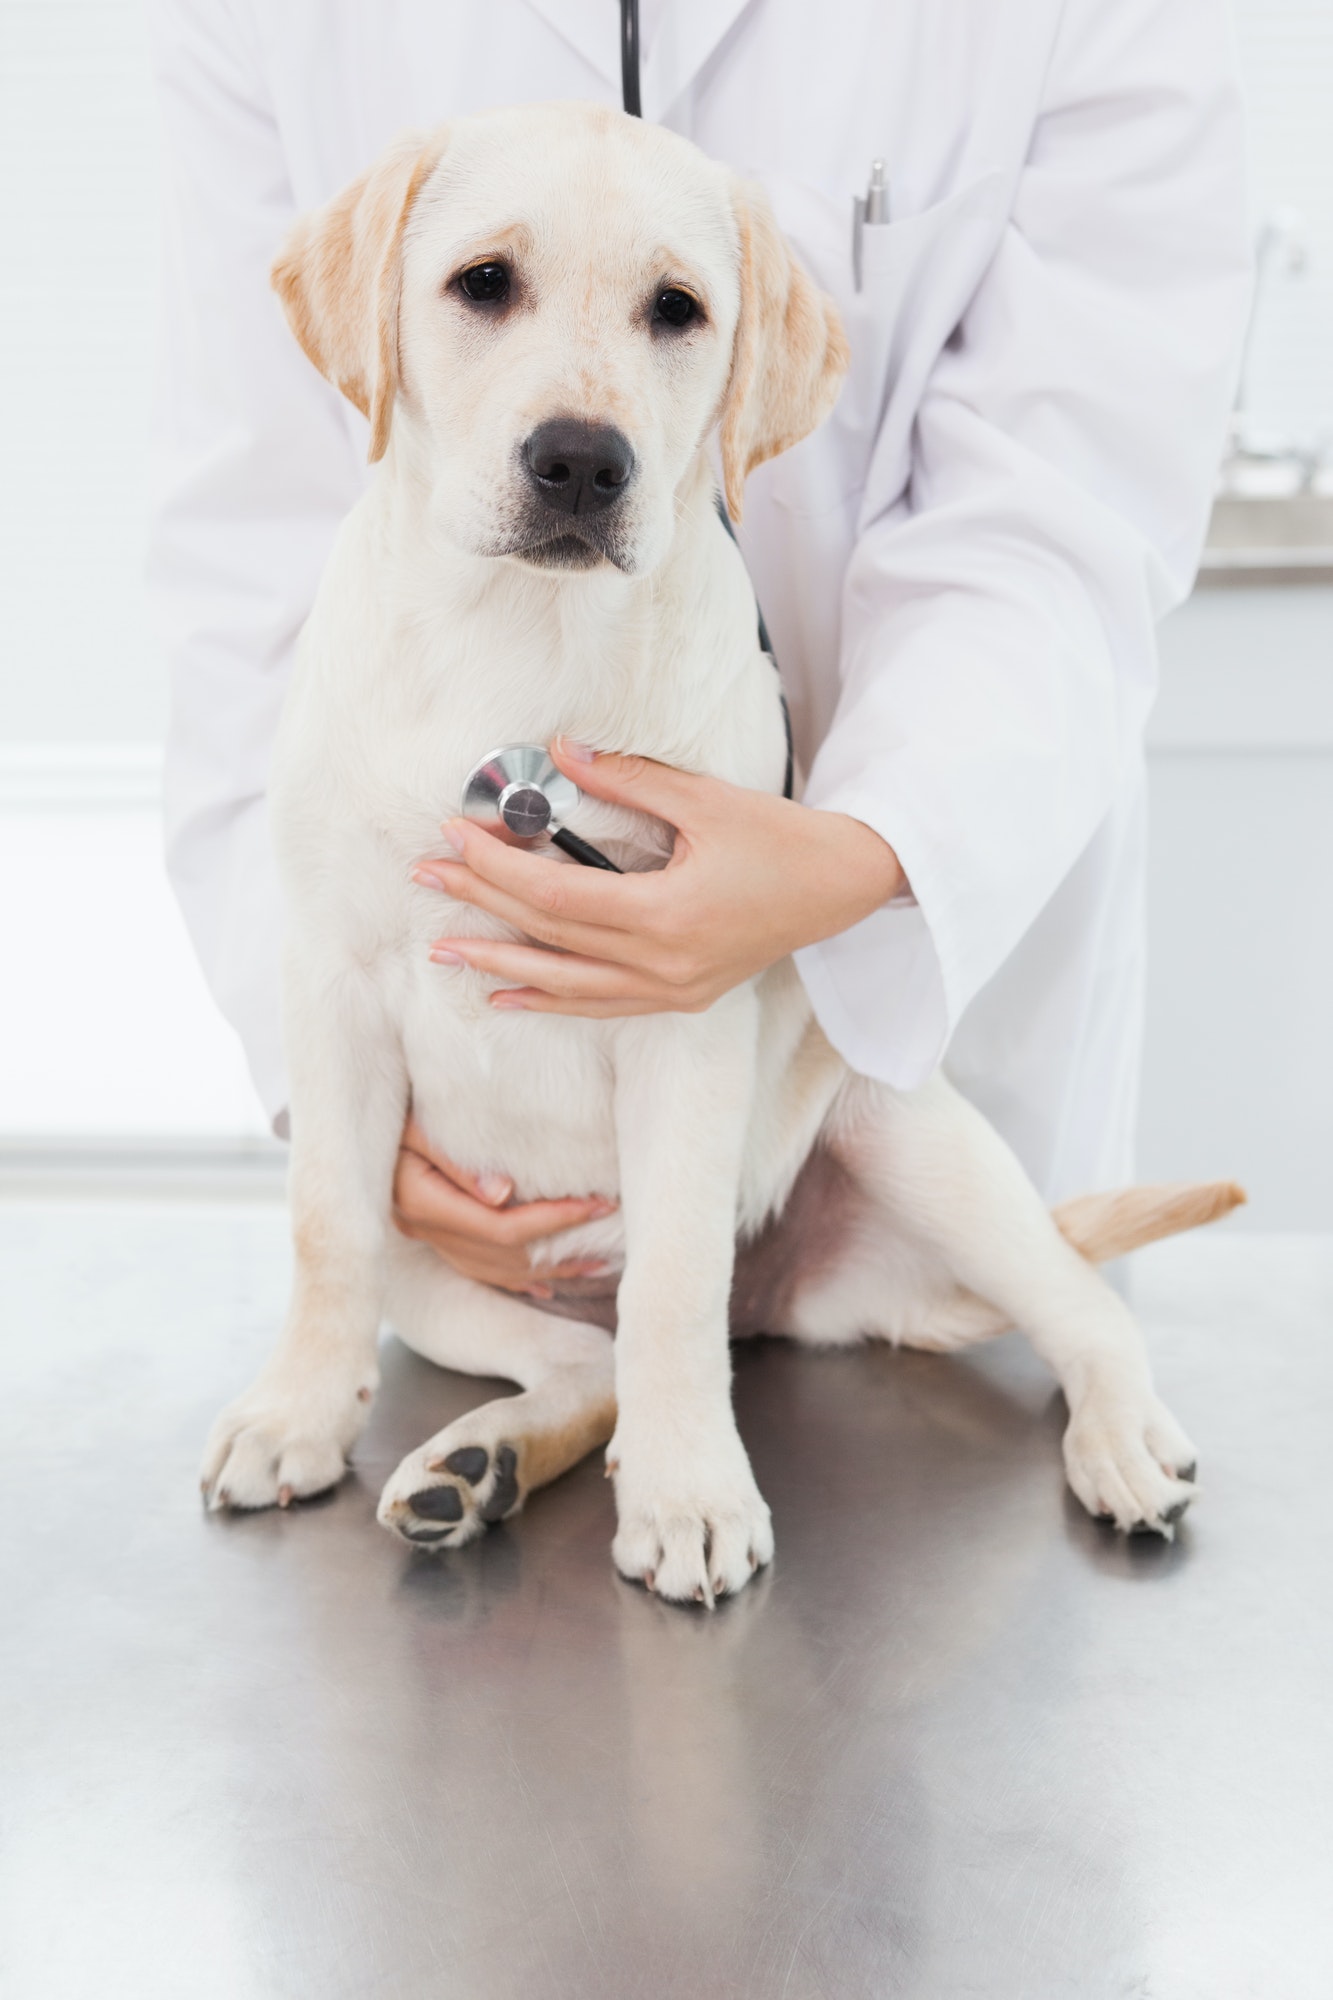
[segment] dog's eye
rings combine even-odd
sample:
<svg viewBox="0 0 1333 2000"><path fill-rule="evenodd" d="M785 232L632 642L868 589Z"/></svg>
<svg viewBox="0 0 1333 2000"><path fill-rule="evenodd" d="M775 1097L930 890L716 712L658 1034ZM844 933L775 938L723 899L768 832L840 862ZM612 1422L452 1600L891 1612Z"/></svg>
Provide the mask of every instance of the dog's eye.
<svg viewBox="0 0 1333 2000"><path fill-rule="evenodd" d="M683 328L699 316L699 308L694 298L686 292L677 288L665 288L656 296L652 317L655 322L664 324L672 328Z"/></svg>
<svg viewBox="0 0 1333 2000"><path fill-rule="evenodd" d="M463 272L458 281L465 296L477 303L490 303L502 300L508 295L510 282L508 268L498 261L485 261Z"/></svg>

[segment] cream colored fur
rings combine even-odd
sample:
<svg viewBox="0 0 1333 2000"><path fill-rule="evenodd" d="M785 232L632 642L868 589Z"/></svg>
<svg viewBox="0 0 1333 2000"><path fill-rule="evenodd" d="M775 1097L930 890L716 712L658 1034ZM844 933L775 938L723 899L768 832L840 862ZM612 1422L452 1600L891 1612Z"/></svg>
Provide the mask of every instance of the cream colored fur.
<svg viewBox="0 0 1333 2000"><path fill-rule="evenodd" d="M465 771L497 743L570 737L775 791L783 782L784 728L742 561L717 519L706 442L717 431L734 508L747 470L808 432L831 407L846 355L834 312L791 259L760 199L675 136L594 108L570 105L491 114L400 145L337 203L299 227L274 280L306 352L370 417L379 479L343 526L307 626L274 760L271 814L289 911L285 999L291 1086L294 1295L280 1347L251 1390L218 1419L203 1469L212 1504L257 1508L335 1483L368 1413L381 1317L439 1364L516 1380L523 1394L484 1406L414 1452L386 1484L380 1518L404 1535L457 1546L612 1433L617 1566L674 1599L714 1601L772 1556L772 1530L729 1404L728 1300L735 1244L779 1212L816 1144L843 1162L869 1215L833 1269L813 1267L777 1330L824 1342L872 1336L946 1346L1018 1322L1058 1374L1071 1408L1065 1451L1071 1485L1089 1509L1166 1532L1189 1496L1190 1443L1153 1394L1142 1339L1126 1307L1069 1244L998 1137L941 1077L907 1098L851 1075L820 1033L789 961L702 1012L602 1022L494 1011L483 975L427 961L433 936L501 928L408 879L458 805ZM463 1165L512 1175L518 1199L596 1191L620 1196L619 1212L549 1245L547 1260L589 1251L621 1263L617 1337L468 1283L390 1227L390 1180L408 1101L436 1146ZM546 418L573 415L618 425L638 464L611 558L576 572L537 568L514 552L524 518L523 439ZM628 866L660 866L671 831L620 809L586 800L575 828ZM1154 1231L1096 1198L1061 1217L1071 1239L1095 1254ZM488 319L458 296L456 274L483 257L504 257L516 275L514 307ZM647 320L655 289L687 287L707 315L684 339L662 338ZM1169 1228L1201 1219L1185 1206L1162 1210ZM423 1494L458 1519L434 1529Z"/></svg>

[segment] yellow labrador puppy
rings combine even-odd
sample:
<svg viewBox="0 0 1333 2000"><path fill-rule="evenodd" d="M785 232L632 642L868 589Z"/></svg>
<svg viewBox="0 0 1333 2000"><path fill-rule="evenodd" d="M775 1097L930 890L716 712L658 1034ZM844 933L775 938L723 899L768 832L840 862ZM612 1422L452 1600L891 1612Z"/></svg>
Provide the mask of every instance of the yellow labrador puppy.
<svg viewBox="0 0 1333 2000"><path fill-rule="evenodd" d="M1138 1327L1088 1261L1212 1216L1239 1198L1227 1187L1092 1196L1053 1219L998 1136L941 1078L907 1096L852 1074L824 1039L789 960L702 1011L603 1021L496 1011L482 973L430 964L440 900L409 877L460 802L465 774L498 744L568 737L778 792L787 762L783 717L743 563L718 517L707 443L717 431L733 515L749 470L813 430L835 402L847 355L835 311L793 261L761 197L672 133L594 107L566 105L493 112L399 143L343 196L299 226L275 267L275 285L310 360L368 416L379 479L343 525L304 634L272 772L272 819L289 913L285 1001L291 1092L295 1292L277 1353L214 1427L203 1472L212 1505L256 1509L336 1483L374 1395L381 1318L431 1361L521 1385L424 1442L387 1481L379 1519L413 1546L458 1547L601 1443L616 1484L615 1565L670 1598L708 1602L740 1588L773 1553L773 1530L730 1408L728 1333L761 1328L823 1343L874 1337L945 1349L1020 1323L1057 1374L1071 1410L1064 1452L1071 1486L1089 1510L1166 1533L1192 1496L1194 1448L1154 1393ZM467 1281L390 1227L392 1175L408 1102L434 1145L462 1166L510 1175L519 1199L609 1193L621 1208L549 1245L543 1257L600 1256L615 1275L548 1308ZM573 828L628 870L661 867L673 836L660 822L585 798ZM454 933L507 934L476 908L454 907Z"/></svg>

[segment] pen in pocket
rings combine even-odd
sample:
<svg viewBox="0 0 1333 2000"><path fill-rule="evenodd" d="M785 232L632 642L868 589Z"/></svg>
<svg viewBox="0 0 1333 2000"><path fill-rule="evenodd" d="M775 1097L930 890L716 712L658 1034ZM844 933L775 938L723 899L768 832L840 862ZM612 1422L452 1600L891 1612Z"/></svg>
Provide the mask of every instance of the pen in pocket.
<svg viewBox="0 0 1333 2000"><path fill-rule="evenodd" d="M889 192L883 160L876 159L872 162L869 182L865 196L853 196L853 224L852 257L854 286L858 293L862 288L863 246L864 228L887 224L889 220Z"/></svg>

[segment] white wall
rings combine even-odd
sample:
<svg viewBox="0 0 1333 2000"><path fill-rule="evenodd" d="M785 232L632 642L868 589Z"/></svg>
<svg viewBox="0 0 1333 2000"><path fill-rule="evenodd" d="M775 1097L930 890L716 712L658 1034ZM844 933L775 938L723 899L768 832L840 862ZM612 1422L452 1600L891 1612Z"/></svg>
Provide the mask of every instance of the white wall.
<svg viewBox="0 0 1333 2000"><path fill-rule="evenodd" d="M165 689L139 585L148 487L144 432L152 375L156 230L156 139L139 0L0 0L0 377L9 387L0 518L0 891L6 914L5 958L25 975L0 985L0 1133L256 1132L263 1124L230 1033L213 1013L163 879L153 807L154 753L165 727ZM1252 1183L1255 1222L1330 1227L1333 1185L1323 1139L1333 1131L1329 882L1333 874L1333 591L1199 594L1166 631L1164 699L1154 728L1151 984L1143 1113L1143 1167L1150 1174L1231 1172ZM1273 424L1308 432L1333 416L1333 0L1232 0L1252 113L1255 217L1280 203L1306 210L1312 269L1274 294L1255 359L1255 408Z"/></svg>
<svg viewBox="0 0 1333 2000"><path fill-rule="evenodd" d="M130 0L0 0L0 380L6 385L3 473L0 479L0 740L159 741L165 725L165 681L150 639L141 584L148 483L144 430L152 378L158 224L156 132L140 6Z"/></svg>
<svg viewBox="0 0 1333 2000"><path fill-rule="evenodd" d="M1252 211L1256 222L1277 207L1290 206L1303 212L1309 231L1310 261L1304 276L1283 278L1265 299L1255 341L1250 400L1254 415L1303 443L1322 432L1333 446L1333 0L1230 0L1248 103Z"/></svg>
<svg viewBox="0 0 1333 2000"><path fill-rule="evenodd" d="M151 386L156 252L156 135L140 0L0 0L0 380L16 388L6 402L5 476L0 485L0 741L160 741L165 719L165 684L148 629L140 585L147 490L144 427ZM1312 261L1307 278L1279 285L1270 303L1255 359L1255 407L1270 420L1306 431L1333 421L1333 0L1231 0L1250 102L1255 216L1280 203L1302 207L1311 225Z"/></svg>

